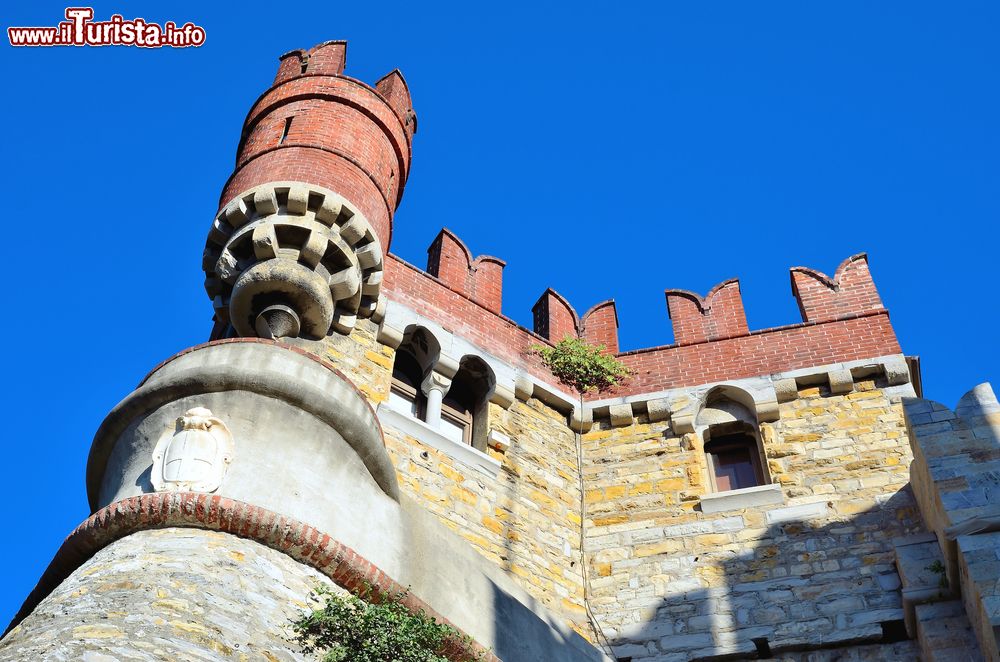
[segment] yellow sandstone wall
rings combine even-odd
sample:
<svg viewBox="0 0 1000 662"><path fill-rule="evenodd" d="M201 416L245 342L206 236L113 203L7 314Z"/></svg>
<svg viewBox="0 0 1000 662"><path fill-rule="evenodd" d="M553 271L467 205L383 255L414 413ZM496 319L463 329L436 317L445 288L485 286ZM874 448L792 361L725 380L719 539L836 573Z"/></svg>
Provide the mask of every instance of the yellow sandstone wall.
<svg viewBox="0 0 1000 662"><path fill-rule="evenodd" d="M668 421L649 423L643 416L623 428L601 419L583 436L587 511L587 543L592 607L618 654L638 661L756 653L759 638L778 651L868 641L864 650L881 650L876 642L903 617L891 539L923 529L907 484L910 456L900 404L891 402L877 381L856 382L852 393L833 396L825 386L800 389L797 399L780 404L779 420L759 426L772 482L780 485L784 502L708 514L701 511L700 498L710 491L700 435L674 435ZM511 573L526 590L589 638L579 557L579 497L574 438L563 414L534 399L505 408L490 404L489 425L512 440L506 452L488 451L502 466L496 478L388 426L384 435L404 493L419 502L487 558ZM394 350L376 342L377 326L364 320L349 338L330 338L309 347L337 365L377 405L388 397Z"/></svg>
<svg viewBox="0 0 1000 662"><path fill-rule="evenodd" d="M565 416L535 398L525 402L517 401L507 410L495 404L489 404L489 426L507 435L511 440L510 448L501 453L489 448L487 454L501 462L501 469L495 478L388 426L384 427L385 441L396 468L402 493L419 502L487 558L509 572L524 589L590 639L583 603L583 583L579 557L580 496L574 436L567 426ZM388 398L395 350L376 341L377 325L362 320L350 337L331 337L321 342L302 346L332 362L358 386L375 407Z"/></svg>
<svg viewBox="0 0 1000 662"><path fill-rule="evenodd" d="M757 650L753 639L765 637L772 650L880 637L883 623L903 618L891 539L922 528L907 482L910 457L900 404L892 404L873 381L857 383L853 393L832 396L825 388L803 389L795 400L780 405L780 420L760 426L772 481L781 485L785 502L709 514L700 510L700 496L707 492L707 469L698 434L675 436L666 422L650 424L641 418L631 426L614 428L604 420L585 436L585 473L592 605L606 631L617 644L615 653L635 659L685 659L722 654L751 654Z"/></svg>

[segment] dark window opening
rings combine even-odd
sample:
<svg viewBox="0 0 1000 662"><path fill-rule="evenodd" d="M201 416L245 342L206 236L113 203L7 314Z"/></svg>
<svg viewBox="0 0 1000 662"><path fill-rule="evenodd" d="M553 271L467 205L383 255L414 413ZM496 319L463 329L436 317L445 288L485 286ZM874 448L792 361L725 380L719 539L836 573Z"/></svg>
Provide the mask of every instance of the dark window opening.
<svg viewBox="0 0 1000 662"><path fill-rule="evenodd" d="M753 436L746 434L732 434L713 439L704 446L717 492L753 487L765 484L757 442Z"/></svg>
<svg viewBox="0 0 1000 662"><path fill-rule="evenodd" d="M494 382L491 370L482 360L472 356L467 356L462 359L459 368L443 401L441 423L439 429L444 435L457 442L467 444L481 451L485 451L487 447L489 408L488 394Z"/></svg>
<svg viewBox="0 0 1000 662"><path fill-rule="evenodd" d="M760 638L756 638L750 639L756 648L758 659L767 659L772 657L772 652L769 645L768 639L765 636Z"/></svg>
<svg viewBox="0 0 1000 662"><path fill-rule="evenodd" d="M390 399L402 401L414 417L422 419L425 411L426 399L421 389L423 371L418 361L408 350L401 348L396 354L393 370Z"/></svg>
<svg viewBox="0 0 1000 662"><path fill-rule="evenodd" d="M452 440L473 446L473 438L474 416L477 409L479 394L483 390L479 379L467 369L460 369L453 379L451 386L442 403L442 431Z"/></svg>
<svg viewBox="0 0 1000 662"><path fill-rule="evenodd" d="M308 57L305 57L300 60L301 65L300 66L300 74L305 74L307 70L309 60Z"/></svg>
<svg viewBox="0 0 1000 662"><path fill-rule="evenodd" d="M288 135L292 121L293 117L289 117L285 119L283 129L280 137L278 143L279 145L284 143Z"/></svg>
<svg viewBox="0 0 1000 662"><path fill-rule="evenodd" d="M906 629L904 620L900 619L899 620L885 621L880 623L882 634L882 643L894 643L910 639Z"/></svg>

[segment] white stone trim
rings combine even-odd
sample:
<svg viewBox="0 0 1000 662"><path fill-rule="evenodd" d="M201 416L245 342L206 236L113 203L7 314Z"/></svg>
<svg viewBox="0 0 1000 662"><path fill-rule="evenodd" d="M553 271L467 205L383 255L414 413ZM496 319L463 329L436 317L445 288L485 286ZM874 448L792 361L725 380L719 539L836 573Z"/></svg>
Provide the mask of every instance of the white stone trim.
<svg viewBox="0 0 1000 662"><path fill-rule="evenodd" d="M737 510L758 506L777 504L785 502L784 494L779 483L706 494L701 497L701 504L702 512L708 514L726 511Z"/></svg>
<svg viewBox="0 0 1000 662"><path fill-rule="evenodd" d="M501 462L470 446L456 442L446 437L423 421L412 417L408 412L398 411L386 401L379 405L376 414L381 424L385 427L399 431L426 445L441 451L453 458L494 478L498 476L501 466Z"/></svg>
<svg viewBox="0 0 1000 662"><path fill-rule="evenodd" d="M480 347L445 329L438 323L395 301L388 300L378 334L378 342L398 348L407 329L412 326L422 327L433 336L440 346L440 362L450 363L457 367L464 356L474 356L482 360L491 370L495 379L494 387L488 395L489 400L507 409L514 403L517 370L505 361L498 358Z"/></svg>
<svg viewBox="0 0 1000 662"><path fill-rule="evenodd" d="M442 358L457 363L463 356L474 355L483 360L495 374L496 386L489 400L506 408L511 406L515 398L525 401L534 396L556 409L570 414L570 425L585 431L596 417L611 417L614 409L615 426L632 424L625 420L625 413L630 407L633 417L646 413L652 422L669 419L674 432L680 434L694 432L694 420L708 392L720 386L730 386L746 392L752 399L758 424L779 420L779 403L796 399L799 385L828 383L833 391L843 393L853 389L853 380L877 372L884 373L890 385L885 391L895 397L912 396L913 390L905 358L902 353L833 364L827 364L760 376L683 387L627 396L586 401L582 415L573 411L579 407L579 398L558 386L545 382L497 357L471 342L448 331L432 320L398 302L388 300L378 335L379 342L398 348L407 327L412 325L421 326L434 335L441 347Z"/></svg>
<svg viewBox="0 0 1000 662"><path fill-rule="evenodd" d="M488 446L499 452L505 452L509 449L511 442L510 437L496 429L491 429L488 436Z"/></svg>
<svg viewBox="0 0 1000 662"><path fill-rule="evenodd" d="M909 396L913 391L904 355L897 354L840 363L821 365L773 374L671 389L622 397L600 399L587 402L587 408L592 410L595 417L610 417L612 407L629 404L637 415L645 411L652 421L665 419L668 410L673 431L679 434L694 431L694 420L701 402L709 391L720 386L731 386L746 392L753 398L758 422L771 422L779 419L778 403L796 399L798 385L829 383L833 391L842 393L852 391L854 379L880 372L885 375L890 384L884 391L891 396Z"/></svg>
<svg viewBox="0 0 1000 662"><path fill-rule="evenodd" d="M813 519L819 519L827 516L829 509L828 503L825 500L816 502L790 506L782 508L773 509L765 513L765 521L770 525L793 521L801 521Z"/></svg>

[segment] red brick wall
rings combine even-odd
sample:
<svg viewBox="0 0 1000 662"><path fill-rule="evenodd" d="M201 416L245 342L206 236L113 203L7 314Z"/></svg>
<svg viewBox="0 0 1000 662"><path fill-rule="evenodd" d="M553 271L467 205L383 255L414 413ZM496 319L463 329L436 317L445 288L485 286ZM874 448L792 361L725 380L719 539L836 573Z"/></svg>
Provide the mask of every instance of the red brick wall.
<svg viewBox="0 0 1000 662"><path fill-rule="evenodd" d="M597 345L603 345L608 353L615 354L619 353L618 331L618 319L614 300L608 300L597 304L585 313L581 321L582 329L582 337L589 343Z"/></svg>
<svg viewBox="0 0 1000 662"><path fill-rule="evenodd" d="M819 365L868 358L901 352L886 309L846 312L837 320L812 321L757 331L746 331L724 339L692 342L626 352L617 355L635 373L616 394L631 395L725 380L756 376ZM529 352L530 347L543 341L541 336L473 301L467 293L463 293L390 254L387 258L384 291L388 297L424 314L456 334L540 378L554 384L556 379ZM593 308L585 319L584 336L611 346L610 321L614 308L606 302ZM556 332L569 330L575 315L561 296L549 289L536 306L536 312L543 303ZM595 322L588 336L586 321ZM742 319L742 303L738 307Z"/></svg>
<svg viewBox="0 0 1000 662"><path fill-rule="evenodd" d="M886 310L863 316L828 322L806 323L752 332L745 336L696 344L645 349L621 354L620 359L635 372L621 393L630 394L655 391L685 385L692 385L768 374L801 368L899 353L900 349Z"/></svg>
<svg viewBox="0 0 1000 662"><path fill-rule="evenodd" d="M791 270L792 289L798 301L803 319L807 321L833 320L860 312L885 309L873 282L869 269L866 254L862 253L850 257L839 265L832 279L817 271L803 267L796 267Z"/></svg>
<svg viewBox="0 0 1000 662"><path fill-rule="evenodd" d="M748 334L748 328L740 291L738 279L731 279L716 286L703 298L691 292L683 290L666 290L665 294L674 332L674 339L677 344L686 344Z"/></svg>
<svg viewBox="0 0 1000 662"><path fill-rule="evenodd" d="M375 229L386 250L391 243L391 218L400 200L409 171L412 137L416 124L407 87L398 70L379 80L378 89L342 75L346 54L345 42L327 42L307 52L294 51L282 57L275 84L259 98L247 116L239 149L236 168L223 190L220 208L244 190L270 181L297 180L328 188L342 195L359 208ZM280 140L288 117L291 121L287 137ZM300 72L305 61L306 73Z"/></svg>

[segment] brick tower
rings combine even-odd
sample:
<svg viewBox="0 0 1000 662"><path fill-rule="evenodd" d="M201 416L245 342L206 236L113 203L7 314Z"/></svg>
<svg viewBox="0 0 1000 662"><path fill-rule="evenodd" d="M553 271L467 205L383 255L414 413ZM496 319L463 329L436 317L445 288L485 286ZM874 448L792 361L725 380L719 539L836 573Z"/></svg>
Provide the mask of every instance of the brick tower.
<svg viewBox="0 0 1000 662"><path fill-rule="evenodd" d="M614 299L604 300L580 316L566 298L546 287L532 310L533 329L522 327L502 313L503 259L473 253L453 232L442 228L429 247L426 270L389 253L394 218L408 176L416 119L404 77L396 70L371 86L344 75L347 44L336 41L281 56L276 79L247 113L235 164L208 234L202 267L214 314L209 342L180 352L159 365L106 416L91 445L86 480L92 515L70 534L0 642L0 660L301 660L287 624L309 608L312 588L407 590L406 605L453 624L466 637L449 642L448 659L681 661L780 657L785 660L996 659L1000 616L1000 521L992 498L1000 471L1000 405L987 383L970 392L953 411L920 397L919 361L902 353L864 253L848 257L831 276L799 266L789 272L802 320L762 331L749 329L738 279L725 280L705 295L675 288L664 291L675 343L622 352ZM569 336L602 345L632 371L615 392L581 396L559 382L531 349Z"/></svg>

